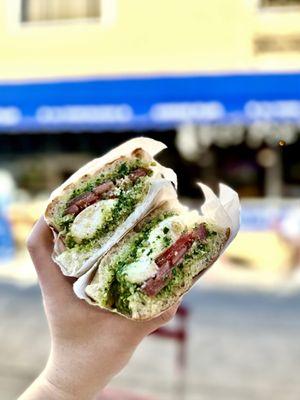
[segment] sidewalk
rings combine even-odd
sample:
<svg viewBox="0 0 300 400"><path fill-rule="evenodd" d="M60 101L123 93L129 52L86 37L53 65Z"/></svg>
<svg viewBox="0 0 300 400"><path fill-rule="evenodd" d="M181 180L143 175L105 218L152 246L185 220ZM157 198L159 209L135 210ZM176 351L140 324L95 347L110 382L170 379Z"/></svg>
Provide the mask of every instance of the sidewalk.
<svg viewBox="0 0 300 400"><path fill-rule="evenodd" d="M275 400L298 400L300 396L300 384L298 376L300 353L299 339L300 323L300 295L296 293L284 296L271 292L254 291L245 289L232 291L227 288L207 286L205 278L185 297L185 303L190 309L188 364L186 400L264 400L268 398ZM2 282L0 286L0 317L2 322L0 330L0 399L13 400L37 375L45 363L49 348L48 330L43 312L38 286L22 287ZM174 366L176 348L175 344L156 337L149 337L142 344L133 357L128 367L110 384L114 387L129 389L142 394L150 394L160 400L173 400L176 377Z"/></svg>

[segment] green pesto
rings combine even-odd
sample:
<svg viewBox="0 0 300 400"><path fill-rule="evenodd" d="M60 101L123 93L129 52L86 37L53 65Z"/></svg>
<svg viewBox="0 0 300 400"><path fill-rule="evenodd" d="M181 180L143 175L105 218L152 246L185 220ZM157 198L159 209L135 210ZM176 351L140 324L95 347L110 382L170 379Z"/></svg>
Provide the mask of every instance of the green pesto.
<svg viewBox="0 0 300 400"><path fill-rule="evenodd" d="M114 307L120 312L127 315L130 315L131 313L129 305L129 297L135 293L137 289L138 288L136 284L133 284L123 280L122 281L121 283L116 281L114 283Z"/></svg>
<svg viewBox="0 0 300 400"><path fill-rule="evenodd" d="M136 291L139 286L131 283L126 280L126 276L123 272L123 269L129 264L136 260L138 249L147 245L147 240L150 234L151 230L155 228L160 222L169 217L170 217L176 214L172 211L168 211L157 216L147 223L139 233L135 235L127 247L125 252L122 252L118 258L113 260L113 263L108 268L113 271L114 277L110 282L111 282L106 298L107 303L102 306L111 306L111 303L114 303L115 307L120 311L127 313L129 312L128 305L128 297Z"/></svg>
<svg viewBox="0 0 300 400"><path fill-rule="evenodd" d="M63 231L67 232L69 230L70 226L74 220L74 215L68 214L69 215L64 215L60 217L58 224L62 230Z"/></svg>
<svg viewBox="0 0 300 400"><path fill-rule="evenodd" d="M137 255L137 251L141 248L148 246L147 240L152 230L161 222L167 218L175 215L175 212L169 211L158 216L146 224L146 225L139 233L135 240L130 246L128 250L127 254L122 257L122 262L118 266L118 268L116 268L118 281L126 280L126 276L123 272L123 270L127 265L136 261ZM151 249L149 249L150 253L151 255Z"/></svg>
<svg viewBox="0 0 300 400"><path fill-rule="evenodd" d="M65 242L68 248L76 247L79 252L81 250L85 251L92 248L98 240L115 230L117 226L124 222L129 215L133 212L137 204L142 201L149 189L149 183L146 177L141 177L135 184L126 190L121 189L115 207L105 215L105 221L97 230L93 238L89 238L82 240L80 244L77 244L70 232L66 236Z"/></svg>
<svg viewBox="0 0 300 400"><path fill-rule="evenodd" d="M145 168L149 167L149 163L142 160L138 158L135 159L124 161L114 170L109 172L103 173L93 178L82 186L78 188L74 189L69 199L70 200L74 198L79 195L89 192L99 185L107 181L113 181L114 183L119 179L123 178L129 174L137 168Z"/></svg>
<svg viewBox="0 0 300 400"><path fill-rule="evenodd" d="M183 261L176 267L172 271L172 277L164 288L157 294L153 300L163 300L169 297L174 296L178 293L178 290L186 285L187 280L192 279L190 271L191 271L191 265L198 262L205 257L211 250L213 243L213 238L217 233L213 231L208 231L208 238L205 242L199 243L196 242L192 247L185 255ZM118 311L130 316L131 312L129 305L130 303L130 296L134 294L138 294L138 299L141 304L148 302L153 299L148 296L139 289L140 285L128 282L123 276L116 273L118 285L115 284L114 288L115 302L115 306Z"/></svg>
<svg viewBox="0 0 300 400"><path fill-rule="evenodd" d="M67 205L69 201L78 196L91 191L97 186L105 182L109 181L113 181L114 183L118 180L130 174L134 170L138 168L150 168L148 167L154 163L150 164L138 158L131 160L127 160L121 163L115 170L97 175L97 176L92 178L87 182L73 190L71 194L68 198L63 206L61 206L57 213L57 217L55 219L55 224L60 227L61 230L67 233L71 225L75 218L75 215L64 215L65 210ZM150 169L148 175L151 176L153 172Z"/></svg>
<svg viewBox="0 0 300 400"><path fill-rule="evenodd" d="M168 235L167 237L167 233L166 231L164 238L163 236L163 240L164 248L166 248L170 246L172 242L172 240Z"/></svg>

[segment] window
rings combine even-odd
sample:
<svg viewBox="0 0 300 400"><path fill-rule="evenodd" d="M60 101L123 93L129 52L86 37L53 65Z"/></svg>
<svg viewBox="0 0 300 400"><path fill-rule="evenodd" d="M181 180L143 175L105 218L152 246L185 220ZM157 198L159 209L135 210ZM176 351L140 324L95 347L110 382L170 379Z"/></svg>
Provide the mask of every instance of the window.
<svg viewBox="0 0 300 400"><path fill-rule="evenodd" d="M65 20L88 19L101 18L101 0L21 0L21 22L35 22L54 21Z"/></svg>
<svg viewBox="0 0 300 400"><path fill-rule="evenodd" d="M295 52L300 53L300 36L295 34L296 35L278 35L274 34L272 35L263 35L257 36L254 40L254 50L256 55L267 53L276 53L291 52Z"/></svg>
<svg viewBox="0 0 300 400"><path fill-rule="evenodd" d="M292 6L292 7L296 6L300 6L300 0L261 0L261 7L283 7L288 6L288 7Z"/></svg>

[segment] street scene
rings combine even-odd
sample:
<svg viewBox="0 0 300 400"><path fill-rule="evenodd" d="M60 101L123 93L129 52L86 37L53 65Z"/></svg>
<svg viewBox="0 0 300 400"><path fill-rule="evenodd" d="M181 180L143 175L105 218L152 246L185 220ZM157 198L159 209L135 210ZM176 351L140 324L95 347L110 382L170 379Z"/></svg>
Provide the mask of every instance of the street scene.
<svg viewBox="0 0 300 400"><path fill-rule="evenodd" d="M203 277L203 282L199 283L185 298L184 304L189 309L186 370L182 371L184 375L177 371L178 344L174 341L153 336L148 337L137 350L126 369L110 383L110 387L118 389L122 388L139 395L149 395L149 398L166 400L177 399L178 381L184 380L184 395L180 398L188 400L223 400L258 399L271 398L275 400L298 400L300 392L298 372L300 353L299 334L300 292L272 291L212 287ZM43 311L39 289L35 286L25 287L1 283L1 321L1 333L0 398L11 400L16 398L38 374L45 364L49 349L49 335Z"/></svg>
<svg viewBox="0 0 300 400"><path fill-rule="evenodd" d="M67 275L68 288L58 279L47 299L56 304L53 320L64 314L61 332L68 331L68 317L77 313L90 320L94 315L87 303L78 302L71 286L76 281L76 295L132 318L136 315L151 316L189 289L173 319L142 340L128 364L93 398L75 393L76 400L297 400L300 396L300 158L300 0L167 0L161 1L109 0L16 0L0 1L0 400L35 400L35 395L24 392L44 369L49 356L51 341L36 270L44 272L45 238L50 231L47 255L52 251L52 232L55 237L55 260L53 274L46 277L43 287L51 286L56 271ZM97 385L104 373L100 358L106 351L108 364L113 365L123 353L117 346L119 342L99 329L99 341L82 340L81 357L74 358L76 342L69 344L68 362L80 367L81 376L71 376L72 388L90 389L89 372L97 371ZM38 255L34 266L26 247L26 241L36 223L45 212L51 193L92 159L98 159L76 176L75 183L58 195L46 213L48 227L41 222L35 230L33 247ZM114 329L126 349L141 334L123 321ZM129 153L119 150L103 164L98 158L125 142L143 137L149 138ZM84 369L79 361L90 344L102 348L85 361ZM60 294L72 293L67 305L77 306L70 312L59 304ZM196 276L217 259L210 269L190 288ZM105 314L95 316L94 331ZM105 247L113 236L116 241L114 248ZM78 278L90 274L79 289ZM123 252L115 259L112 250ZM157 197L149 200L156 189ZM65 366L59 370L64 376Z"/></svg>

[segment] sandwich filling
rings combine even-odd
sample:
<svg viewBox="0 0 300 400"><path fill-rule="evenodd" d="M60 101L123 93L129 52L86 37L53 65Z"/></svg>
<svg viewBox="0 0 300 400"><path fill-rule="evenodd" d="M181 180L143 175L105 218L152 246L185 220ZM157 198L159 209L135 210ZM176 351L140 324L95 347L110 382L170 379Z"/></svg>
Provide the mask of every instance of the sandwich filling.
<svg viewBox="0 0 300 400"><path fill-rule="evenodd" d="M55 226L58 231L58 254L57 259L60 263L79 267L90 255L92 250L102 244L114 231L118 226L122 224L140 202L146 197L153 179L161 178L161 174L155 171L155 163L141 158L127 158L116 164L113 169L95 176L74 189L59 207L55 217Z"/></svg>
<svg viewBox="0 0 300 400"><path fill-rule="evenodd" d="M174 300L180 290L186 288L192 281L193 277L199 273L199 264L205 264L215 252L220 250L224 232L220 232L214 227L202 222L197 212L189 212L181 215L175 212L165 212L147 223L140 231L136 233L122 246L122 250L110 259L108 263L100 266L93 279L86 289L86 293L97 303L103 307L116 310L121 313L135 318L144 313L153 314L161 309L167 303Z"/></svg>

